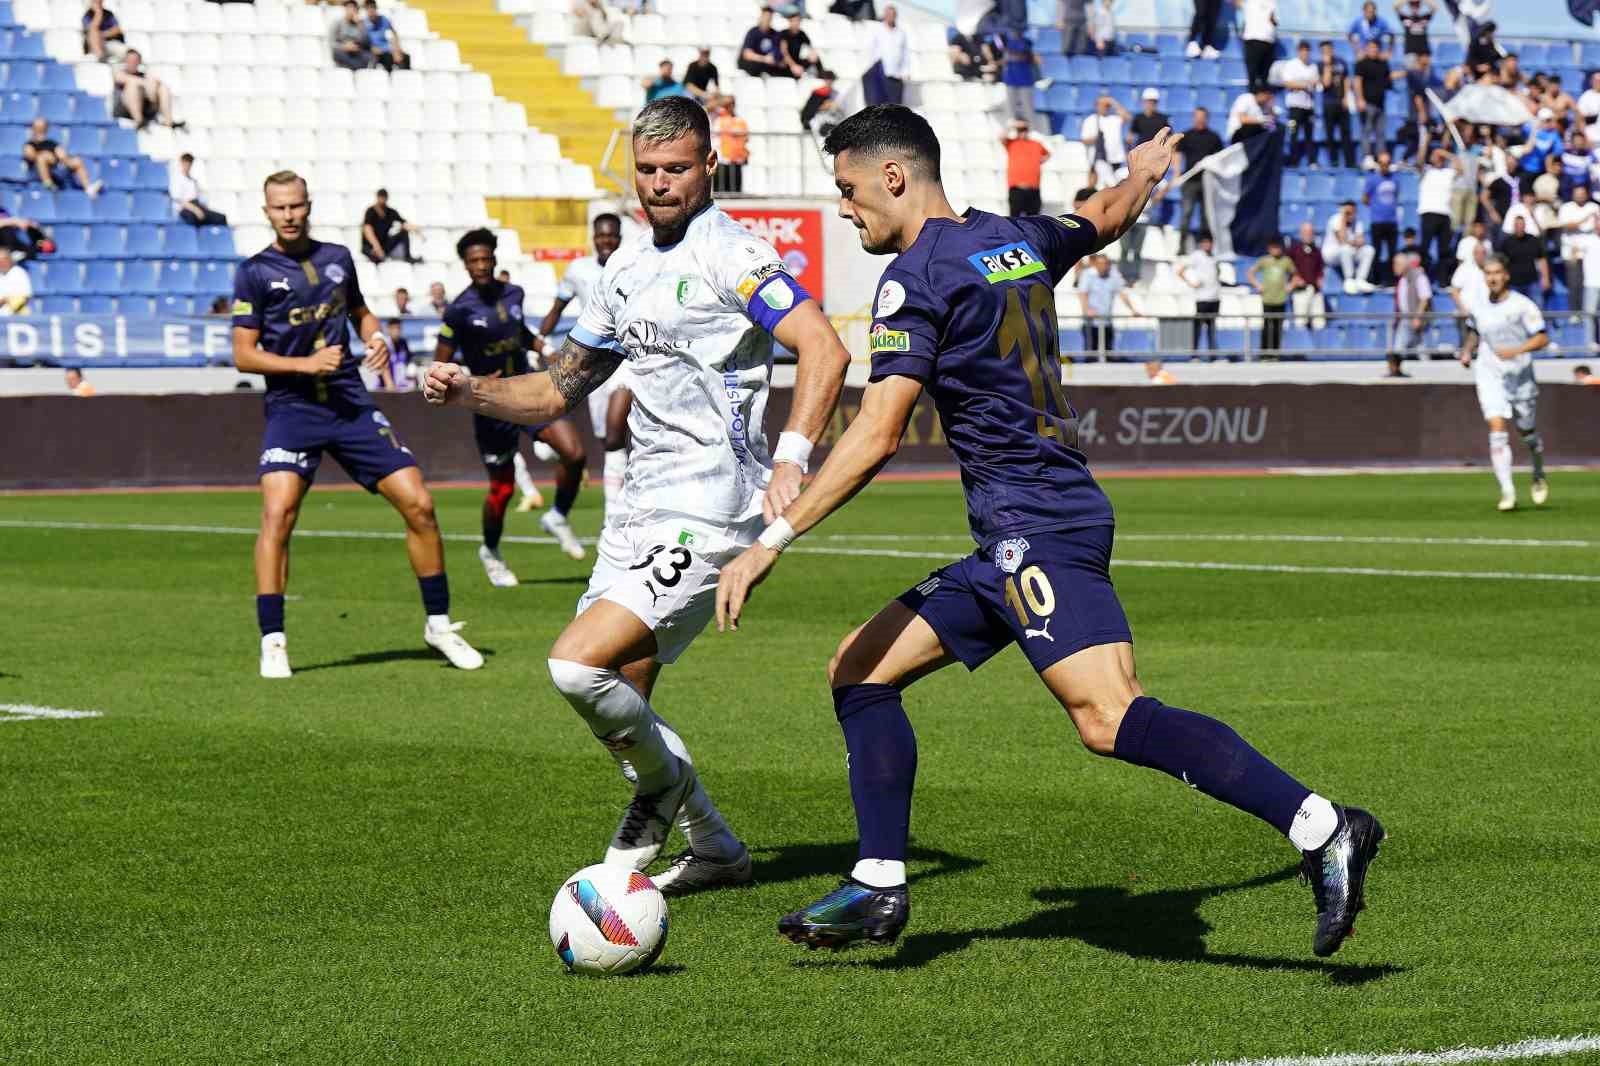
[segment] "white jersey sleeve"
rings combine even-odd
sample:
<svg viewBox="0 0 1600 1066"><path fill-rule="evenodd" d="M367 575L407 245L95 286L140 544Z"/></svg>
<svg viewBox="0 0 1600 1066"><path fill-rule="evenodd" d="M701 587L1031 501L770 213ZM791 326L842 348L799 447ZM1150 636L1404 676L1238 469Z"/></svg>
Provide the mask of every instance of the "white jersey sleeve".
<svg viewBox="0 0 1600 1066"><path fill-rule="evenodd" d="M618 295L612 291L615 287L607 282L609 271L603 271L584 303L583 309L570 335L574 340L588 347L597 349L606 348L616 351L623 351L617 335L616 313L617 309L612 298Z"/></svg>

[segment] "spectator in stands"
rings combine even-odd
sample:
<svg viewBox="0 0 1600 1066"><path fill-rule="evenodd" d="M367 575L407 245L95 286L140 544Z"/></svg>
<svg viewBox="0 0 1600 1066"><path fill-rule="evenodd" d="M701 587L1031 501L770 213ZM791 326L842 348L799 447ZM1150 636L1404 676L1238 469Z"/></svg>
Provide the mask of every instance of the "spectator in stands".
<svg viewBox="0 0 1600 1066"><path fill-rule="evenodd" d="M611 43L621 38L624 23L621 15L608 10L602 0L573 0L571 14L574 31L577 35L590 37L602 44Z"/></svg>
<svg viewBox="0 0 1600 1066"><path fill-rule="evenodd" d="M1563 171L1572 186L1581 185L1589 187L1592 195L1596 190L1593 171L1596 163L1594 153L1590 150L1588 139L1581 130L1575 130L1567 137L1567 146L1561 156Z"/></svg>
<svg viewBox="0 0 1600 1066"><path fill-rule="evenodd" d="M29 258L42 254L49 254L55 250L54 243L33 219L12 215L0 205L0 248L10 251L15 259Z"/></svg>
<svg viewBox="0 0 1600 1066"><path fill-rule="evenodd" d="M219 295L214 297L208 308L207 314L213 316L231 316L231 303L228 297Z"/></svg>
<svg viewBox="0 0 1600 1066"><path fill-rule="evenodd" d="M742 192L742 174L744 166L749 162L749 128L745 119L736 114L736 98L730 95L721 97L721 106L713 124L713 135L717 138L719 163L714 178L715 191L738 193Z"/></svg>
<svg viewBox="0 0 1600 1066"><path fill-rule="evenodd" d="M1580 113L1583 117L1586 128L1600 124L1600 70L1590 72L1588 87L1578 99L1577 106Z"/></svg>
<svg viewBox="0 0 1600 1066"><path fill-rule="evenodd" d="M1357 216L1357 204L1347 199L1329 220L1325 228L1322 249L1325 264L1339 267L1346 293L1373 292L1369 279L1375 255L1374 248L1367 242L1365 231Z"/></svg>
<svg viewBox="0 0 1600 1066"><path fill-rule="evenodd" d="M1540 108L1536 115L1537 126L1527 141L1521 157L1517 175L1519 186L1522 191L1530 190L1535 179L1545 171L1545 160L1552 154L1559 155L1564 147L1561 133L1556 123L1554 112L1548 108Z"/></svg>
<svg viewBox="0 0 1600 1066"><path fill-rule="evenodd" d="M1437 283L1442 284L1454 271L1454 249L1455 237L1451 213L1451 199L1462 164L1443 148L1434 148L1419 182L1418 213L1421 236L1422 261Z"/></svg>
<svg viewBox="0 0 1600 1066"><path fill-rule="evenodd" d="M0 316L24 315L30 312L29 302L34 294L30 274L15 260L9 248L0 248Z"/></svg>
<svg viewBox="0 0 1600 1066"><path fill-rule="evenodd" d="M1080 272L1078 286L1084 319L1083 328L1085 351L1111 352L1115 351L1115 332L1113 319L1116 302L1119 296L1131 315L1139 315L1129 296L1121 273L1110 269L1110 259L1103 253L1097 253L1090 259L1090 269Z"/></svg>
<svg viewBox="0 0 1600 1066"><path fill-rule="evenodd" d="M809 37L802 27L802 16L798 13L790 13L787 17L786 29L780 34L781 58L790 75L796 78L802 78L820 68L821 63Z"/></svg>
<svg viewBox="0 0 1600 1066"><path fill-rule="evenodd" d="M1294 57L1277 65L1274 72L1278 83L1286 90L1285 105L1289 114L1287 166L1296 167L1303 161L1316 168L1317 152L1314 121L1315 95L1320 83L1319 68L1311 63L1311 42L1302 39L1297 45Z"/></svg>
<svg viewBox="0 0 1600 1066"><path fill-rule="evenodd" d="M1425 334L1426 316L1432 300L1432 287L1418 257L1407 253L1395 255L1392 264L1392 272L1396 280L1395 297L1395 315L1387 357L1389 378L1408 377L1401 369L1402 360L1409 354L1415 354L1422 346Z"/></svg>
<svg viewBox="0 0 1600 1066"><path fill-rule="evenodd" d="M1091 3L1089 7L1088 24L1088 32L1094 53L1102 57L1117 54L1118 50L1116 23L1113 8L1113 0L1103 0L1098 4Z"/></svg>
<svg viewBox="0 0 1600 1066"><path fill-rule="evenodd" d="M1483 269L1489 253L1487 243L1474 244L1470 258L1463 258L1450 278L1448 291L1456 310L1455 318L1460 344L1465 345L1470 311L1480 299L1487 298L1487 285Z"/></svg>
<svg viewBox="0 0 1600 1066"><path fill-rule="evenodd" d="M409 291L404 287L399 287L394 291L393 300L397 316L407 316L413 313L410 307Z"/></svg>
<svg viewBox="0 0 1600 1066"><path fill-rule="evenodd" d="M836 76L832 70L824 69L818 73L822 83L810 94L802 108L800 116L802 127L820 137L824 137L843 120L844 116L839 93L835 89Z"/></svg>
<svg viewBox="0 0 1600 1066"><path fill-rule="evenodd" d="M1380 58L1388 63L1393 37L1392 29L1385 19L1378 13L1376 4L1370 0L1362 4L1361 14L1354 19L1349 28L1348 35L1353 54L1359 58L1365 56L1369 44L1378 46Z"/></svg>
<svg viewBox="0 0 1600 1066"><path fill-rule="evenodd" d="M1147 383L1153 385L1169 385L1176 384L1177 378L1165 369L1162 361L1158 359L1146 360L1145 367L1147 378Z"/></svg>
<svg viewBox="0 0 1600 1066"><path fill-rule="evenodd" d="M1001 80L1005 87L1009 117L1025 121L1030 129L1039 124L1034 102L1035 82L1040 78L1039 61L1026 34L1019 31L1008 31L1001 38L1003 57Z"/></svg>
<svg viewBox="0 0 1600 1066"><path fill-rule="evenodd" d="M1063 55L1067 56L1089 54L1093 49L1088 33L1088 9L1093 0L1057 0L1057 27L1059 31ZM1220 4L1220 0L1209 0L1209 2Z"/></svg>
<svg viewBox="0 0 1600 1066"><path fill-rule="evenodd" d="M387 335L388 360L383 370L383 383L385 388L394 391L409 391L414 388L415 381L412 369L413 353L403 333L403 325L400 319L392 318L386 323Z"/></svg>
<svg viewBox="0 0 1600 1066"><path fill-rule="evenodd" d="M375 195L375 201L365 211L362 226L362 251L372 263L380 263L390 259L416 264L421 259L412 257L409 236L419 228L407 222L402 214L388 204L388 190L380 188Z"/></svg>
<svg viewBox="0 0 1600 1066"><path fill-rule="evenodd" d="M1597 222L1600 218L1600 205L1592 200L1588 185L1573 185L1571 199L1561 205L1557 218L1557 227L1560 233L1560 252L1565 271L1564 280L1567 288L1569 308L1576 309L1580 306L1580 295L1586 300L1589 283L1585 275L1585 260L1594 256L1588 255L1589 248L1595 241Z"/></svg>
<svg viewBox="0 0 1600 1066"><path fill-rule="evenodd" d="M1330 166L1343 166L1354 169L1357 161L1355 142L1352 135L1350 114L1354 106L1348 63L1336 55L1332 41L1324 41L1320 43L1319 86L1322 102L1324 142Z"/></svg>
<svg viewBox="0 0 1600 1066"><path fill-rule="evenodd" d="M769 7L762 7L757 24L748 30L742 43L738 64L740 70L752 76L788 76L789 72L783 64L781 38L772 25L774 11Z"/></svg>
<svg viewBox="0 0 1600 1066"><path fill-rule="evenodd" d="M1436 93L1444 87L1432 67L1430 54L1414 56L1412 65L1403 72L1406 88L1407 108L1406 121L1399 131L1399 145L1407 148L1410 163L1420 169L1429 157L1429 146L1435 138L1443 136L1443 128L1434 120L1434 110L1427 95L1430 90Z"/></svg>
<svg viewBox="0 0 1600 1066"><path fill-rule="evenodd" d="M1273 237L1268 240L1266 254L1256 259L1247 272L1246 280L1260 294L1263 314L1260 342L1261 358L1275 358L1282 345L1282 331L1290 287L1295 275L1293 261L1285 255L1281 238Z"/></svg>
<svg viewBox="0 0 1600 1066"><path fill-rule="evenodd" d="M1128 144L1130 148L1152 138L1163 129L1171 126L1169 117L1159 109L1160 93L1155 87L1148 87L1141 93L1141 110L1130 122Z"/></svg>
<svg viewBox="0 0 1600 1066"><path fill-rule="evenodd" d="M947 48L953 72L958 77L965 81L994 80L997 75L997 69L991 49L952 26L946 30Z"/></svg>
<svg viewBox="0 0 1600 1066"><path fill-rule="evenodd" d="M1573 380L1575 384L1582 386L1589 386L1600 385L1600 377L1596 377L1587 364L1579 364L1573 368Z"/></svg>
<svg viewBox="0 0 1600 1066"><path fill-rule="evenodd" d="M79 398L89 398L95 396L95 391L92 385L87 382L80 368L67 368L64 373L65 384L70 394Z"/></svg>
<svg viewBox="0 0 1600 1066"><path fill-rule="evenodd" d="M1386 97L1394 75L1387 61L1383 58L1377 40L1368 40L1363 47L1361 57L1355 65L1354 73L1357 85L1355 101L1361 124L1360 142L1363 168L1373 167L1379 153L1387 149L1387 136L1384 111Z"/></svg>
<svg viewBox="0 0 1600 1066"><path fill-rule="evenodd" d="M390 72L396 69L410 69L410 58L404 50L397 32L388 18L379 12L376 0L365 0L365 24L368 48L375 64Z"/></svg>
<svg viewBox="0 0 1600 1066"><path fill-rule="evenodd" d="M1459 263L1473 261L1478 247L1482 246L1486 253L1492 249L1486 234L1486 224L1480 219L1472 222L1457 244L1455 250L1455 260Z"/></svg>
<svg viewBox="0 0 1600 1066"><path fill-rule="evenodd" d="M1393 279L1389 272L1389 264L1396 251L1399 234L1399 181L1392 169L1389 152L1380 152L1377 157L1375 170L1368 174L1364 183L1362 201L1367 208L1370 237L1379 268L1375 280L1379 285L1390 284Z"/></svg>
<svg viewBox="0 0 1600 1066"><path fill-rule="evenodd" d="M1503 52L1495 38L1497 26L1493 21L1481 23L1471 38L1466 54L1465 63L1474 73L1475 79L1483 72L1493 72L1503 56Z"/></svg>
<svg viewBox="0 0 1600 1066"><path fill-rule="evenodd" d="M1277 0L1243 0L1243 26L1241 31L1246 77L1251 88L1267 84L1277 45Z"/></svg>
<svg viewBox="0 0 1600 1066"><path fill-rule="evenodd" d="M1215 46L1218 37L1217 25L1221 18L1222 0L1194 0L1194 12L1184 53L1188 59L1201 58L1213 60L1220 58L1220 52Z"/></svg>
<svg viewBox="0 0 1600 1066"><path fill-rule="evenodd" d="M113 71L113 80L119 91L115 109L117 117L130 119L140 129L158 117L161 124L171 128L182 129L186 124L173 119L173 98L170 88L143 67L141 53L136 49L129 49L124 56L122 64Z"/></svg>
<svg viewBox="0 0 1600 1066"><path fill-rule="evenodd" d="M1520 219L1523 223L1526 232L1533 236L1542 238L1543 230L1536 207L1535 194L1531 189L1523 193L1517 202L1512 204L1505 213L1501 229L1502 239L1514 231L1514 223Z"/></svg>
<svg viewBox="0 0 1600 1066"><path fill-rule="evenodd" d="M35 172L46 189L53 191L71 177L92 198L96 197L103 187L103 183L91 180L83 160L69 152L49 136L49 121L40 115L31 122L29 139L22 148L22 158Z"/></svg>
<svg viewBox="0 0 1600 1066"><path fill-rule="evenodd" d="M1437 7L1436 0L1395 0L1394 8L1403 32L1403 50L1408 57L1430 55L1431 51L1428 38L1429 25Z"/></svg>
<svg viewBox="0 0 1600 1066"><path fill-rule="evenodd" d="M1323 325L1326 305L1322 290L1325 277L1325 261L1316 240L1315 226L1309 221L1303 221L1299 227L1296 240L1290 244L1287 254L1294 266L1294 275L1290 287L1291 304L1296 320L1306 329L1319 328Z"/></svg>
<svg viewBox="0 0 1600 1066"><path fill-rule="evenodd" d="M1097 98L1094 112L1085 117L1080 127L1080 138L1086 148L1091 171L1101 186L1108 187L1116 183L1126 171L1126 152L1125 125L1129 116L1127 110L1109 94L1103 93Z"/></svg>
<svg viewBox="0 0 1600 1066"><path fill-rule="evenodd" d="M1500 252L1507 260L1511 288L1527 297L1542 308L1552 285L1544 242L1537 236L1529 232L1524 217L1518 216L1512 219L1512 233L1502 241Z"/></svg>
<svg viewBox="0 0 1600 1066"><path fill-rule="evenodd" d="M880 103L901 103L903 99L904 82L910 71L910 56L909 37L905 29L899 25L897 9L891 4L884 9L883 20L872 28L866 68L862 76L863 95L868 106Z"/></svg>
<svg viewBox="0 0 1600 1066"><path fill-rule="evenodd" d="M429 305L434 315L442 318L449 305L449 301L443 283L436 281L429 286Z"/></svg>
<svg viewBox="0 0 1600 1066"><path fill-rule="evenodd" d="M110 61L113 57L113 50L123 48L126 44L124 32L113 12L104 6L104 0L88 0L87 9L82 18L83 51L98 61Z"/></svg>
<svg viewBox="0 0 1600 1066"><path fill-rule="evenodd" d="M193 176L194 156L186 152L179 157L177 172L172 175L169 184L169 194L180 219L194 226L227 225L226 216L212 209L204 203L203 193L197 179Z"/></svg>
<svg viewBox="0 0 1600 1066"><path fill-rule="evenodd" d="M874 20L876 16L873 0L835 0L829 9L830 13L843 15L853 21Z"/></svg>
<svg viewBox="0 0 1600 1066"><path fill-rule="evenodd" d="M330 31L330 44L333 60L337 65L350 70L366 69L372 65L372 56L367 43L367 29L361 17L359 4L354 0L346 0L343 6L343 17L334 23Z"/></svg>
<svg viewBox="0 0 1600 1066"><path fill-rule="evenodd" d="M646 92L645 102L648 103L663 97L689 95L684 86L673 77L673 62L669 59L662 59L658 66L658 75L654 78L641 79Z"/></svg>
<svg viewBox="0 0 1600 1066"><path fill-rule="evenodd" d="M1240 93L1230 108L1227 129L1230 144L1240 143L1250 138L1270 131L1277 124L1277 116L1274 91L1269 85L1261 84Z"/></svg>
<svg viewBox="0 0 1600 1066"><path fill-rule="evenodd" d="M1041 180L1043 163L1051 157L1047 147L1031 135L1031 127L1026 119L1016 118L1011 121L1007 133L1002 138L1007 157L1009 213L1011 217L1040 214L1041 210Z"/></svg>
<svg viewBox="0 0 1600 1066"><path fill-rule="evenodd" d="M1216 322L1220 307L1221 286L1217 262L1213 254L1213 242L1210 233L1202 230L1197 236L1195 248L1178 263L1175 272L1177 279L1189 287L1195 303L1191 346L1197 353L1202 350L1201 339L1205 334L1213 359L1217 349Z"/></svg>
<svg viewBox="0 0 1600 1066"><path fill-rule="evenodd" d="M710 109L715 106L720 86L720 76L717 66L710 60L710 47L700 46L697 58L688 64L683 81L685 91Z"/></svg>
<svg viewBox="0 0 1600 1066"><path fill-rule="evenodd" d="M1223 144L1221 137L1209 127L1209 113L1206 108L1196 107L1193 113L1191 127L1181 135L1177 146L1184 173L1189 172L1207 157L1221 151ZM1203 207L1203 179L1198 175L1181 184L1180 217L1177 224L1181 234L1180 242L1188 242L1192 235L1206 228ZM1198 223L1191 230L1191 221L1198 217Z"/></svg>

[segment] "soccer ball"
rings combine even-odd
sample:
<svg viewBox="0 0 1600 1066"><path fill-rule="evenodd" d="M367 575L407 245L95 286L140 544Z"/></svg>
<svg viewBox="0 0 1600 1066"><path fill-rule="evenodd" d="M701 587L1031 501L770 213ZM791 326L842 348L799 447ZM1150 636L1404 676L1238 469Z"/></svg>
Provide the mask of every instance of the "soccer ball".
<svg viewBox="0 0 1600 1066"><path fill-rule="evenodd" d="M616 864L595 864L576 872L560 887L551 906L549 928L552 945L568 971L597 976L625 974L648 967L659 956L666 943L668 927L667 902L648 876L630 867Z"/></svg>

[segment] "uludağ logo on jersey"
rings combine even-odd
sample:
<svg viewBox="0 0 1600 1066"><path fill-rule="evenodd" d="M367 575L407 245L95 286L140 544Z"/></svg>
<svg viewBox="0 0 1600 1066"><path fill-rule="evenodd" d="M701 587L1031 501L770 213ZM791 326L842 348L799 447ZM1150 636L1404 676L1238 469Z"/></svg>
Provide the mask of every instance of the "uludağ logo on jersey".
<svg viewBox="0 0 1600 1066"><path fill-rule="evenodd" d="M1007 574L1014 574L1021 566L1024 556L1030 545L1026 538L1009 538L998 543L994 550L995 565Z"/></svg>

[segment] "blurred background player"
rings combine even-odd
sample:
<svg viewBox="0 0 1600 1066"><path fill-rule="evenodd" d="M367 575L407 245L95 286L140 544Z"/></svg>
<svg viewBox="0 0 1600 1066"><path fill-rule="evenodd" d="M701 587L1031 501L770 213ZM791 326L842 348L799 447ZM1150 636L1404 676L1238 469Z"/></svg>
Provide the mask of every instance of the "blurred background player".
<svg viewBox="0 0 1600 1066"><path fill-rule="evenodd" d="M1531 498L1535 505L1544 505L1550 493L1544 475L1542 442L1535 424L1538 389L1534 374L1532 353L1548 346L1549 340L1543 315L1536 302L1511 288L1509 262L1501 255L1488 256L1483 269L1486 292L1466 306L1470 320L1460 358L1463 365L1473 366L1478 400L1488 426L1491 466L1501 491L1498 511L1512 511L1516 507L1509 425L1514 420L1534 466Z"/></svg>
<svg viewBox="0 0 1600 1066"><path fill-rule="evenodd" d="M554 334L562 317L570 309L575 317L581 315L600 278L602 269L621 243L621 220L615 213L601 213L592 222L593 255L580 258L569 264L561 282L554 302L539 327L545 351L553 354L560 346ZM594 436L604 442L603 488L607 517L611 516L614 504L620 492L627 461L628 438L627 421L633 397L626 383L627 368L623 366L588 396L588 411Z"/></svg>
<svg viewBox="0 0 1600 1066"><path fill-rule="evenodd" d="M449 363L458 355L474 376L511 377L529 372L528 351L536 342L523 321L524 290L495 278L497 238L490 230L476 229L464 234L456 247L472 283L447 307L438 338L435 359ZM545 441L558 456L557 485L552 508L541 517L541 527L557 540L562 550L573 559L583 559L585 552L566 519L581 487L584 465L583 446L572 424L564 420L530 427L474 414L473 425L477 448L489 475L489 487L482 511L482 541L478 554L491 584L496 587L515 587L519 582L499 552L506 511L514 492L513 461L522 433Z"/></svg>
<svg viewBox="0 0 1600 1066"><path fill-rule="evenodd" d="M451 622L442 542L432 500L411 451L403 445L364 387L357 362L346 347L352 323L366 339L366 368L373 374L386 367L389 352L377 317L366 307L349 250L310 238L311 201L305 180L284 170L266 178L264 213L274 232L274 243L242 264L236 272L232 349L237 370L266 376L266 424L258 470L264 504L255 551L258 621L261 632L261 676L271 678L290 677L284 622L284 600L288 571L288 544L304 497L326 450L362 488L382 495L406 521L406 545L427 616L423 639L461 669L481 668L484 658L458 634L462 624Z"/></svg>
<svg viewBox="0 0 1600 1066"><path fill-rule="evenodd" d="M498 380L466 375L458 365L435 364L424 386L431 402L460 402L482 415L540 423L572 410L626 359L635 400L630 418L634 448L622 499L629 521L608 523L598 547L596 567L575 617L550 650L549 667L553 683L632 780L635 793L606 851L606 860L645 869L658 858L676 820L690 846L652 880L666 893L746 882L753 876L750 854L708 798L682 740L649 703L661 667L681 657L712 616L719 567L756 539L763 525L797 497L812 447L835 409L850 357L818 306L790 275L774 248L711 203L711 187L718 162L705 109L689 96L659 98L639 112L633 131L635 189L652 226L610 257L577 325L545 372ZM769 334L798 356L791 416L770 458L763 418L771 374L772 349Z"/></svg>
<svg viewBox="0 0 1600 1066"><path fill-rule="evenodd" d="M956 215L942 187L939 140L924 118L904 106L867 107L837 127L824 148L833 158L841 215L854 224L868 253L898 256L883 273L873 309L871 376L857 414L807 489L720 577L716 618L737 624L747 592L767 574L789 542L850 500L894 455L924 390L935 404L961 471L976 552L931 574L842 640L828 668L836 713L846 739L848 773L861 839L859 862L834 892L779 921L779 932L810 947L894 941L910 916L905 864L917 744L900 696L904 687L956 661L973 670L1010 645L1017 645L1093 753L1164 772L1273 826L1298 849L1317 904L1314 954L1333 954L1353 928L1369 864L1385 834L1364 810L1336 806L1295 780L1220 721L1145 696L1135 673L1131 631L1108 574L1115 523L1112 508L1077 447L1076 414L1063 395L1054 288L1077 262L1127 233L1170 168L1178 138L1167 128L1130 151L1127 178L1087 200L1076 215L1008 219L974 209Z"/></svg>

